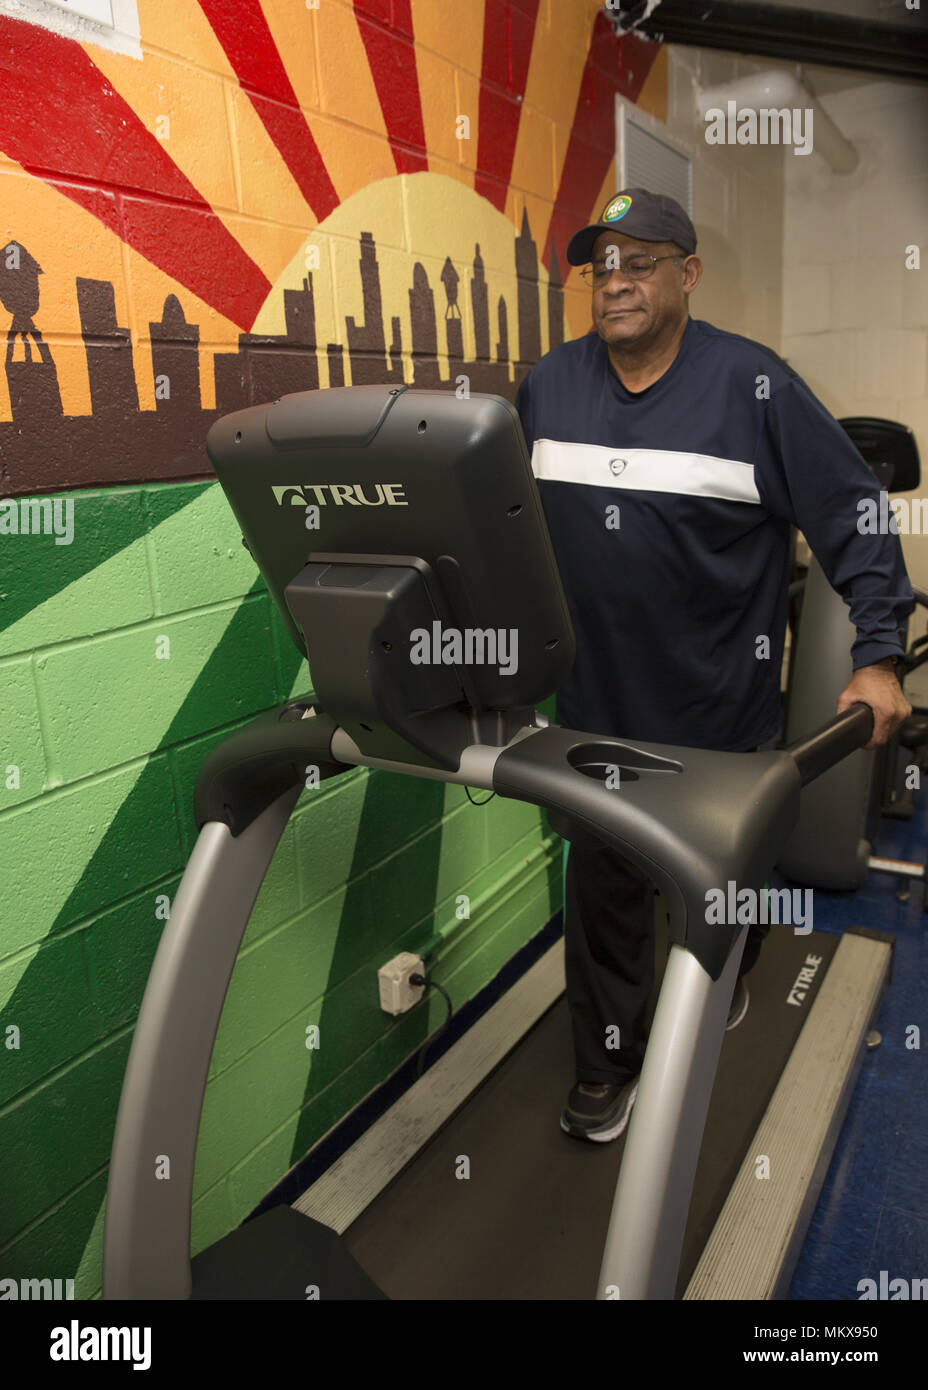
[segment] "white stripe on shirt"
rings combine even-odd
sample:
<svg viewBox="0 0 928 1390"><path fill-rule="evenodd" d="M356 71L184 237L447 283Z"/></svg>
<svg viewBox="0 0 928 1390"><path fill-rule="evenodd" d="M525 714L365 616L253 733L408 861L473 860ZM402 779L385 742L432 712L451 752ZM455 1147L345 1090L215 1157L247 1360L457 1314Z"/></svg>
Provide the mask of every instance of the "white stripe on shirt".
<svg viewBox="0 0 928 1390"><path fill-rule="evenodd" d="M610 448L585 444L539 439L533 443L532 468L536 479L620 489L682 494L761 504L754 478L754 466L745 462L701 454L662 450Z"/></svg>

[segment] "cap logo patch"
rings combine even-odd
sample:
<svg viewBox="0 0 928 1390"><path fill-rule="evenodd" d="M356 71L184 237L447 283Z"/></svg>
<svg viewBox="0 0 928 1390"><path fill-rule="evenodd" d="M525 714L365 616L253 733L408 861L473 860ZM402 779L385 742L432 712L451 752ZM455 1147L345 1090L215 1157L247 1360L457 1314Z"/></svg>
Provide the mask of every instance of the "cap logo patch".
<svg viewBox="0 0 928 1390"><path fill-rule="evenodd" d="M630 208L633 199L627 195L620 195L613 198L606 206L602 214L601 221L606 222L613 222L622 218Z"/></svg>

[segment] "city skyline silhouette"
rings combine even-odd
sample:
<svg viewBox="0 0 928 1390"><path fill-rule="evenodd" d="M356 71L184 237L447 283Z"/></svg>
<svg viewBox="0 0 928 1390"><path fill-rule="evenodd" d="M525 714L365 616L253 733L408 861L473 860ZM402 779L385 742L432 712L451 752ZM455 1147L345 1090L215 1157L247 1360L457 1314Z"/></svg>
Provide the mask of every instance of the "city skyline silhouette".
<svg viewBox="0 0 928 1390"><path fill-rule="evenodd" d="M0 421L0 496L11 497L58 489L212 477L204 445L209 426L224 414L289 393L320 388L319 355L326 357L330 387L352 384L404 384L404 355L412 361L412 386L452 389L463 374L471 392L498 394L513 402L518 385L542 353L538 254L526 210L514 241L516 283L515 344L511 344L510 307L503 292L493 302L478 241L469 270L469 295L462 295L464 277L448 256L439 274L445 302L440 310L423 264L415 262L408 294L409 348L404 347L401 316L391 316L388 345L376 242L370 231L360 233L358 270L364 317L344 316L344 342L317 343L313 274L308 271L299 289L283 289L284 334L240 333L236 351L213 354L216 408L202 408L198 325L188 322L177 294L166 295L160 321L149 321L155 409L141 409L134 349L129 330L118 324L113 283L76 276L76 296L90 389L91 414L65 416L54 357L40 330L39 264L19 242L9 241L0 257L0 303L9 314L5 368L13 419ZM563 283L554 246L547 289L548 349L564 342ZM461 297L471 318L475 356L465 360ZM22 360L16 360L16 342L22 344ZM442 376L442 357L447 359L448 376Z"/></svg>

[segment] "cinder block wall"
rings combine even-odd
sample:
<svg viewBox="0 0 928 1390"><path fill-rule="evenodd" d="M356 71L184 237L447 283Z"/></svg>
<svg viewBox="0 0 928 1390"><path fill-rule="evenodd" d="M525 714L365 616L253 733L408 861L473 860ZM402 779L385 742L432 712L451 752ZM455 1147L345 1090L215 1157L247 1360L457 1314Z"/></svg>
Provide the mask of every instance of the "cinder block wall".
<svg viewBox="0 0 928 1390"><path fill-rule="evenodd" d="M321 0L319 8L265 0L234 7L142 0L119 8L138 28L116 36L51 6L0 4L0 71L10 97L0 113L0 201L31 280L0 276L9 368L0 370L0 498L55 497L73 503L73 537L0 532L0 1279L75 1278L78 1298L98 1294L107 1163L122 1076L147 973L194 836L191 793L201 759L227 732L309 684L206 464L202 443L225 390L239 404L334 379L339 360L347 383L390 370L391 316L400 317L402 378L415 384L416 313L408 293L416 260L426 266L439 330L434 362L440 385L454 384L442 317L442 257L449 253L459 270L465 358L477 351L469 285L478 241L490 286L491 357L508 393L551 339L550 241L560 253L565 338L587 331L590 305L576 274L564 278L563 231L581 224L613 191L613 110L616 90L664 115L667 68L659 46L616 40L596 0L473 0L451 9L432 0ZM301 801L270 870L233 975L208 1085L196 1174L193 1250L230 1230L310 1147L410 1055L444 1015L440 998L395 1021L378 1009L376 967L453 925L432 967L457 1006L474 996L560 906L560 844L547 837L539 811L497 799L478 809L457 788L355 770ZM358 277L361 233L377 241L382 306ZM284 317L284 290L314 297L314 333ZM159 396L157 367L169 348L178 390ZM508 303L508 353L498 352L497 298ZM527 216L535 253L523 236L518 284L513 249ZM304 258L307 243L325 250L315 270ZM414 197L403 179L435 182ZM319 1026L319 1048L305 1046L309 1026Z"/></svg>
<svg viewBox="0 0 928 1390"><path fill-rule="evenodd" d="M870 415L900 421L913 431L921 457L922 481L915 493L900 494L908 511L899 536L911 582L928 589L925 499L928 494L928 283L925 266L928 213L928 160L920 134L928 117L928 98L919 84L816 70L813 83L822 105L859 154L858 166L849 174L834 173L819 159L787 161L784 233L784 354L836 417ZM911 677L906 690L914 704L928 700L928 675L924 668ZM910 641L926 631L924 611L918 609L910 621Z"/></svg>

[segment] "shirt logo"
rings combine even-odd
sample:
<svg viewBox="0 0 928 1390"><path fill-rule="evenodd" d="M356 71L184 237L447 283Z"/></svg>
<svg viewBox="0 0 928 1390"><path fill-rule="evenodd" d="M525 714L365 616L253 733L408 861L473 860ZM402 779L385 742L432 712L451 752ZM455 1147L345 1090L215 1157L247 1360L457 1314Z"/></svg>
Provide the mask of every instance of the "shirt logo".
<svg viewBox="0 0 928 1390"><path fill-rule="evenodd" d="M616 457L609 460L609 466L613 474L617 476L621 474L627 466L628 460L620 457Z"/></svg>
<svg viewBox="0 0 928 1390"><path fill-rule="evenodd" d="M632 200L629 195L617 195L606 205L601 218L601 222L615 222L624 216L631 206Z"/></svg>

